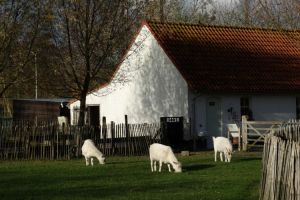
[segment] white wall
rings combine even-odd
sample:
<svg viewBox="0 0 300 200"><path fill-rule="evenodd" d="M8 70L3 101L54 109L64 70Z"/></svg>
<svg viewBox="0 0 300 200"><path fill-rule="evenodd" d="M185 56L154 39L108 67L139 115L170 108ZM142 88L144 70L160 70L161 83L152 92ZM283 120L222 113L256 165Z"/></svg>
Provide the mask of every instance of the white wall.
<svg viewBox="0 0 300 200"><path fill-rule="evenodd" d="M251 98L251 105L253 113L253 117L255 121L263 120L264 121L278 120L280 121L284 120L295 119L296 115L296 97L290 96L256 96Z"/></svg>
<svg viewBox="0 0 300 200"><path fill-rule="evenodd" d="M194 121L195 125L194 130L196 132L197 136L202 136L206 135L207 130L206 125L206 97L200 96L202 97L198 96L200 97L196 97L194 101L195 101L195 113L196 120Z"/></svg>
<svg viewBox="0 0 300 200"><path fill-rule="evenodd" d="M226 133L226 124L231 123L239 123L240 109L240 97L238 96L218 96L221 100L221 110L220 108L221 116L221 124L220 131L219 135L225 135ZM204 95L200 96L198 96L195 100L196 105L195 106L196 126L195 128L196 132L199 136L204 135L212 135L205 132L207 132L206 123L207 125L206 118L206 104L207 98L210 96ZM228 111L231 107L232 112L228 112Z"/></svg>
<svg viewBox="0 0 300 200"><path fill-rule="evenodd" d="M188 119L188 89L187 84L178 71L150 33L147 27L144 26L130 50L127 57L121 65L110 85L94 93L87 96L87 104L100 104L100 117L106 116L107 121L114 121L117 123L124 123L124 114L128 115L128 119L129 123L148 123L159 122L161 116L183 116ZM79 101L71 103L71 112L74 106L79 106Z"/></svg>
<svg viewBox="0 0 300 200"><path fill-rule="evenodd" d="M227 129L226 125L230 123L235 123L241 128L240 105L240 100L241 96L237 95L226 95L218 96L221 100L221 125L219 133L208 133L206 125L207 124L206 119L207 114L206 111L206 102L209 96L207 95L195 96L197 95L191 95L191 105L190 112L193 119L194 115L196 119L191 121L194 122L192 130L197 135L206 137L210 139L212 135L216 136L221 135L227 137ZM254 96L250 97L250 107L253 113L254 120L259 121L272 121L276 120L281 121L285 121L291 119L295 119L296 115L296 96L284 96L256 95ZM195 98L195 113L192 112L193 102L192 98Z"/></svg>

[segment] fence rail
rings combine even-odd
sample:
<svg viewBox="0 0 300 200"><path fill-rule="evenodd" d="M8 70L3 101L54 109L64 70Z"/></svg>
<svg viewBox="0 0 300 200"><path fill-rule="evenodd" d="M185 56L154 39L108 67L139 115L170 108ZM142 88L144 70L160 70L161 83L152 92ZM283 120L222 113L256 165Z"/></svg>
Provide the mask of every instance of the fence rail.
<svg viewBox="0 0 300 200"><path fill-rule="evenodd" d="M116 124L112 122L112 123L97 127L85 126L60 126L56 123L45 123L36 126L28 123L19 123L10 125L0 126L0 159L69 159L74 156L76 157L81 156L81 147L85 139L92 139L100 150L106 155L144 155L148 153L148 148L151 143L160 141L160 137L159 124Z"/></svg>

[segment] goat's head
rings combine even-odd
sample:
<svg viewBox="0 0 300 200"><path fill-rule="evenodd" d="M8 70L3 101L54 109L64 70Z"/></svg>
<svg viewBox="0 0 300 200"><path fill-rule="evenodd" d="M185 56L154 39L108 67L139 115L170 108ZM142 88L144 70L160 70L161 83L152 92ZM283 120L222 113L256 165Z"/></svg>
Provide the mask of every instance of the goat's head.
<svg viewBox="0 0 300 200"><path fill-rule="evenodd" d="M176 173L181 173L182 171L182 164L179 162L177 162L173 161L172 163L172 167L173 167Z"/></svg>
<svg viewBox="0 0 300 200"><path fill-rule="evenodd" d="M104 155L101 155L98 159L100 164L105 164L105 159Z"/></svg>
<svg viewBox="0 0 300 200"><path fill-rule="evenodd" d="M231 149L227 149L227 147L224 153L225 154L225 158L227 158L227 161L230 162L231 162L232 154L232 150Z"/></svg>

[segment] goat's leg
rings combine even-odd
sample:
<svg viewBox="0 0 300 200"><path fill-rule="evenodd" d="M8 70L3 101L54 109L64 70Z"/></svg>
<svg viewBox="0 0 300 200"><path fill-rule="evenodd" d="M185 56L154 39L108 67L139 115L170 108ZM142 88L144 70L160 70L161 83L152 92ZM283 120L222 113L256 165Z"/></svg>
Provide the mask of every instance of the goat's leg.
<svg viewBox="0 0 300 200"><path fill-rule="evenodd" d="M167 164L168 166L169 172L171 172L171 168L169 163Z"/></svg>
<svg viewBox="0 0 300 200"><path fill-rule="evenodd" d="M217 151L215 151L215 162L217 162Z"/></svg>
<svg viewBox="0 0 300 200"><path fill-rule="evenodd" d="M87 167L89 164L89 158L87 157L85 157L86 165Z"/></svg>
<svg viewBox="0 0 300 200"><path fill-rule="evenodd" d="M162 161L160 159L159 164L159 172L161 172L162 165Z"/></svg>
<svg viewBox="0 0 300 200"><path fill-rule="evenodd" d="M223 161L223 152L220 152L220 159L222 163Z"/></svg>
<svg viewBox="0 0 300 200"><path fill-rule="evenodd" d="M151 172L153 172L153 160L151 158L150 160Z"/></svg>
<svg viewBox="0 0 300 200"><path fill-rule="evenodd" d="M225 158L225 162L229 162L229 155L228 151L225 151L224 154Z"/></svg>
<svg viewBox="0 0 300 200"><path fill-rule="evenodd" d="M92 156L90 159L91 159L91 165L93 166L94 165Z"/></svg>
<svg viewBox="0 0 300 200"><path fill-rule="evenodd" d="M158 162L155 161L153 162L154 166L154 171L157 171L157 164L156 163Z"/></svg>

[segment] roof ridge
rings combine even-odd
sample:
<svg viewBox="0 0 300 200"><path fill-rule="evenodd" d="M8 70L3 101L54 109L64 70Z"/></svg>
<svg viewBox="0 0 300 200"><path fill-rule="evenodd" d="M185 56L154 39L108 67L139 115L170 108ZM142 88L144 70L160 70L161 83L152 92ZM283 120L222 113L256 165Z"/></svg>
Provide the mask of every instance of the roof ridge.
<svg viewBox="0 0 300 200"><path fill-rule="evenodd" d="M243 26L236 26L224 25L206 24L202 24L204 23L199 24L187 22L162 22L150 20L145 20L145 24L149 24L148 25L152 24L171 25L177 25L194 26L198 26L210 28L210 27L215 28L224 28L233 29L252 30L270 31L275 32L290 32L288 33L299 32L300 34L300 30L299 29L295 30L289 29L283 29L267 28L261 27L255 26L257 27Z"/></svg>

